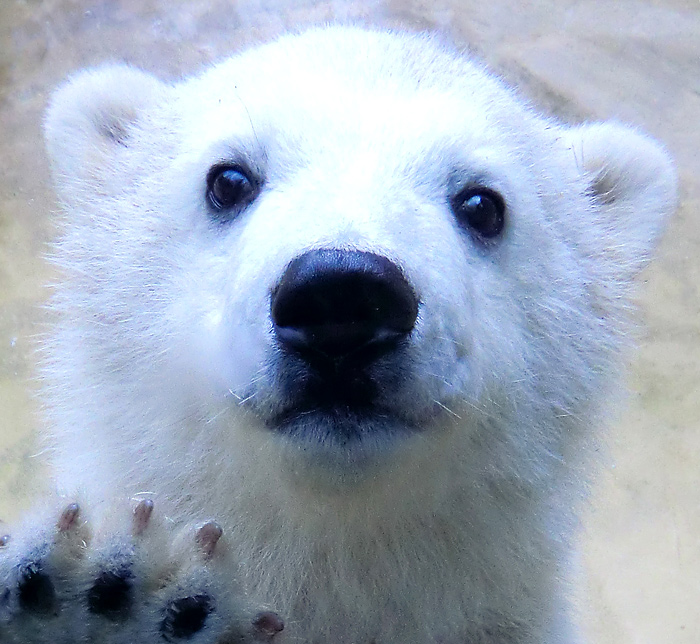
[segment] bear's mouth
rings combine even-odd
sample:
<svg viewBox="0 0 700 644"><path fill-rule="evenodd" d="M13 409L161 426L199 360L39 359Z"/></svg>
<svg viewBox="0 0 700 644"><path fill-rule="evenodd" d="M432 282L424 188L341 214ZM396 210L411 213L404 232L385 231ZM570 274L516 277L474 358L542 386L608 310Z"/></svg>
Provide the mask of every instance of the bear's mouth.
<svg viewBox="0 0 700 644"><path fill-rule="evenodd" d="M418 426L407 419L400 418L390 410L383 409L379 407L354 408L347 406L314 406L310 403L287 408L269 420L267 426L291 440L350 450L367 443L390 442L418 431Z"/></svg>
<svg viewBox="0 0 700 644"><path fill-rule="evenodd" d="M423 419L414 418L408 409L402 409L396 402L405 384L405 374L411 373L404 354L400 352L371 363L342 360L315 362L287 353L277 356L275 385L278 403L272 413L266 416L266 426L278 434L296 442L325 445L350 450L364 444L390 443L418 431Z"/></svg>

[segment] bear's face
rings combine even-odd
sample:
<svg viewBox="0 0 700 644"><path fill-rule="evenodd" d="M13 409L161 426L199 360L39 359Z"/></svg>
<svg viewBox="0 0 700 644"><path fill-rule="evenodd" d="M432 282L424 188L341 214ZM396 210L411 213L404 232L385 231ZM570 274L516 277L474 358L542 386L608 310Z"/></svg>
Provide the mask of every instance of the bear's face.
<svg viewBox="0 0 700 644"><path fill-rule="evenodd" d="M556 451L568 418L589 415L588 405L606 383L620 342L622 299L653 242L663 214L673 207L673 178L664 152L640 135L614 125L567 129L534 116L491 76L426 39L338 29L287 38L216 66L197 78L170 87L127 67L110 67L82 74L56 96L46 127L59 190L71 216L58 254L69 275L56 304L69 312L77 380L101 381L108 398L95 401L96 414L113 419L138 407L142 417L161 418L161 434L210 432L224 451L231 435L252 433L287 457L340 469L380 463L433 441L478 453L485 440L530 453Z"/></svg>

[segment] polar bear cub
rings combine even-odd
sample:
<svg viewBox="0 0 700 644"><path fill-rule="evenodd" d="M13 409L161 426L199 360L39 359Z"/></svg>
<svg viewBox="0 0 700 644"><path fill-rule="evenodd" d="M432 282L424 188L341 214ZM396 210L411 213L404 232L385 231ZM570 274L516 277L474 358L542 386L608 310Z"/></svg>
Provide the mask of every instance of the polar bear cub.
<svg viewBox="0 0 700 644"><path fill-rule="evenodd" d="M63 510L41 510L3 547L4 593L0 619L2 641L55 642L261 641L360 644L570 643L577 641L565 601L570 538L596 435L618 377L633 279L644 265L676 198L675 176L666 153L652 140L620 124L593 124L570 128L536 114L483 68L431 36L331 27L289 36L231 58L179 83L166 83L128 66L108 66L79 73L53 95L46 123L47 144L66 225L54 255L64 274L51 302L58 318L44 365L52 451Z"/></svg>

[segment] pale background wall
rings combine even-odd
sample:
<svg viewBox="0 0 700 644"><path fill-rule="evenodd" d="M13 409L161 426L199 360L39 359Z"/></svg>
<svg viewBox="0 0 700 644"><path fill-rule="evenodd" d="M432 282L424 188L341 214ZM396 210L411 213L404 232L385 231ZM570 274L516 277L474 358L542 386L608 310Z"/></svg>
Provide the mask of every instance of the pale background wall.
<svg viewBox="0 0 700 644"><path fill-rule="evenodd" d="M0 518L11 521L30 501L42 482L41 458L33 437L39 423L32 398L32 351L41 332L43 286L52 276L41 257L53 233L50 215L53 206L40 134L42 113L49 90L70 71L109 59L125 60L171 78L243 46L296 26L337 19L447 32L459 43L466 44L548 111L569 120L615 118L635 124L664 142L676 158L682 183L681 206L661 246L659 261L643 275L639 299L646 326L630 368L630 399L611 429L608 463L595 488L581 543L586 576L581 586L581 617L594 644L698 644L700 637L700 211L700 0L544 0L540 2L508 0L365 0L326 2L279 0L0 0Z"/></svg>

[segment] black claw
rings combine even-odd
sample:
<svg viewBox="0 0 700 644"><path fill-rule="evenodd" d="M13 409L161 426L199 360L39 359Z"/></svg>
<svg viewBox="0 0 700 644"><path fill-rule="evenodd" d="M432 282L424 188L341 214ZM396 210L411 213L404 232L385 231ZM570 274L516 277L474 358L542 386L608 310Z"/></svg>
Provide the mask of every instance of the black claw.
<svg viewBox="0 0 700 644"><path fill-rule="evenodd" d="M41 564L37 563L24 564L20 568L20 578L18 584L18 595L20 608L32 612L46 614L54 611L56 604L56 595L54 585L49 576L42 569Z"/></svg>
<svg viewBox="0 0 700 644"><path fill-rule="evenodd" d="M87 594L88 608L91 613L102 615L112 621L119 621L128 617L132 604L131 588L132 576L131 571L127 567L112 571L104 571L97 578Z"/></svg>
<svg viewBox="0 0 700 644"><path fill-rule="evenodd" d="M172 641L172 638L189 638L202 629L208 616L213 610L212 600L207 594L200 594L179 599L170 603L166 610L166 614L161 624L160 630L163 637L166 641Z"/></svg>

